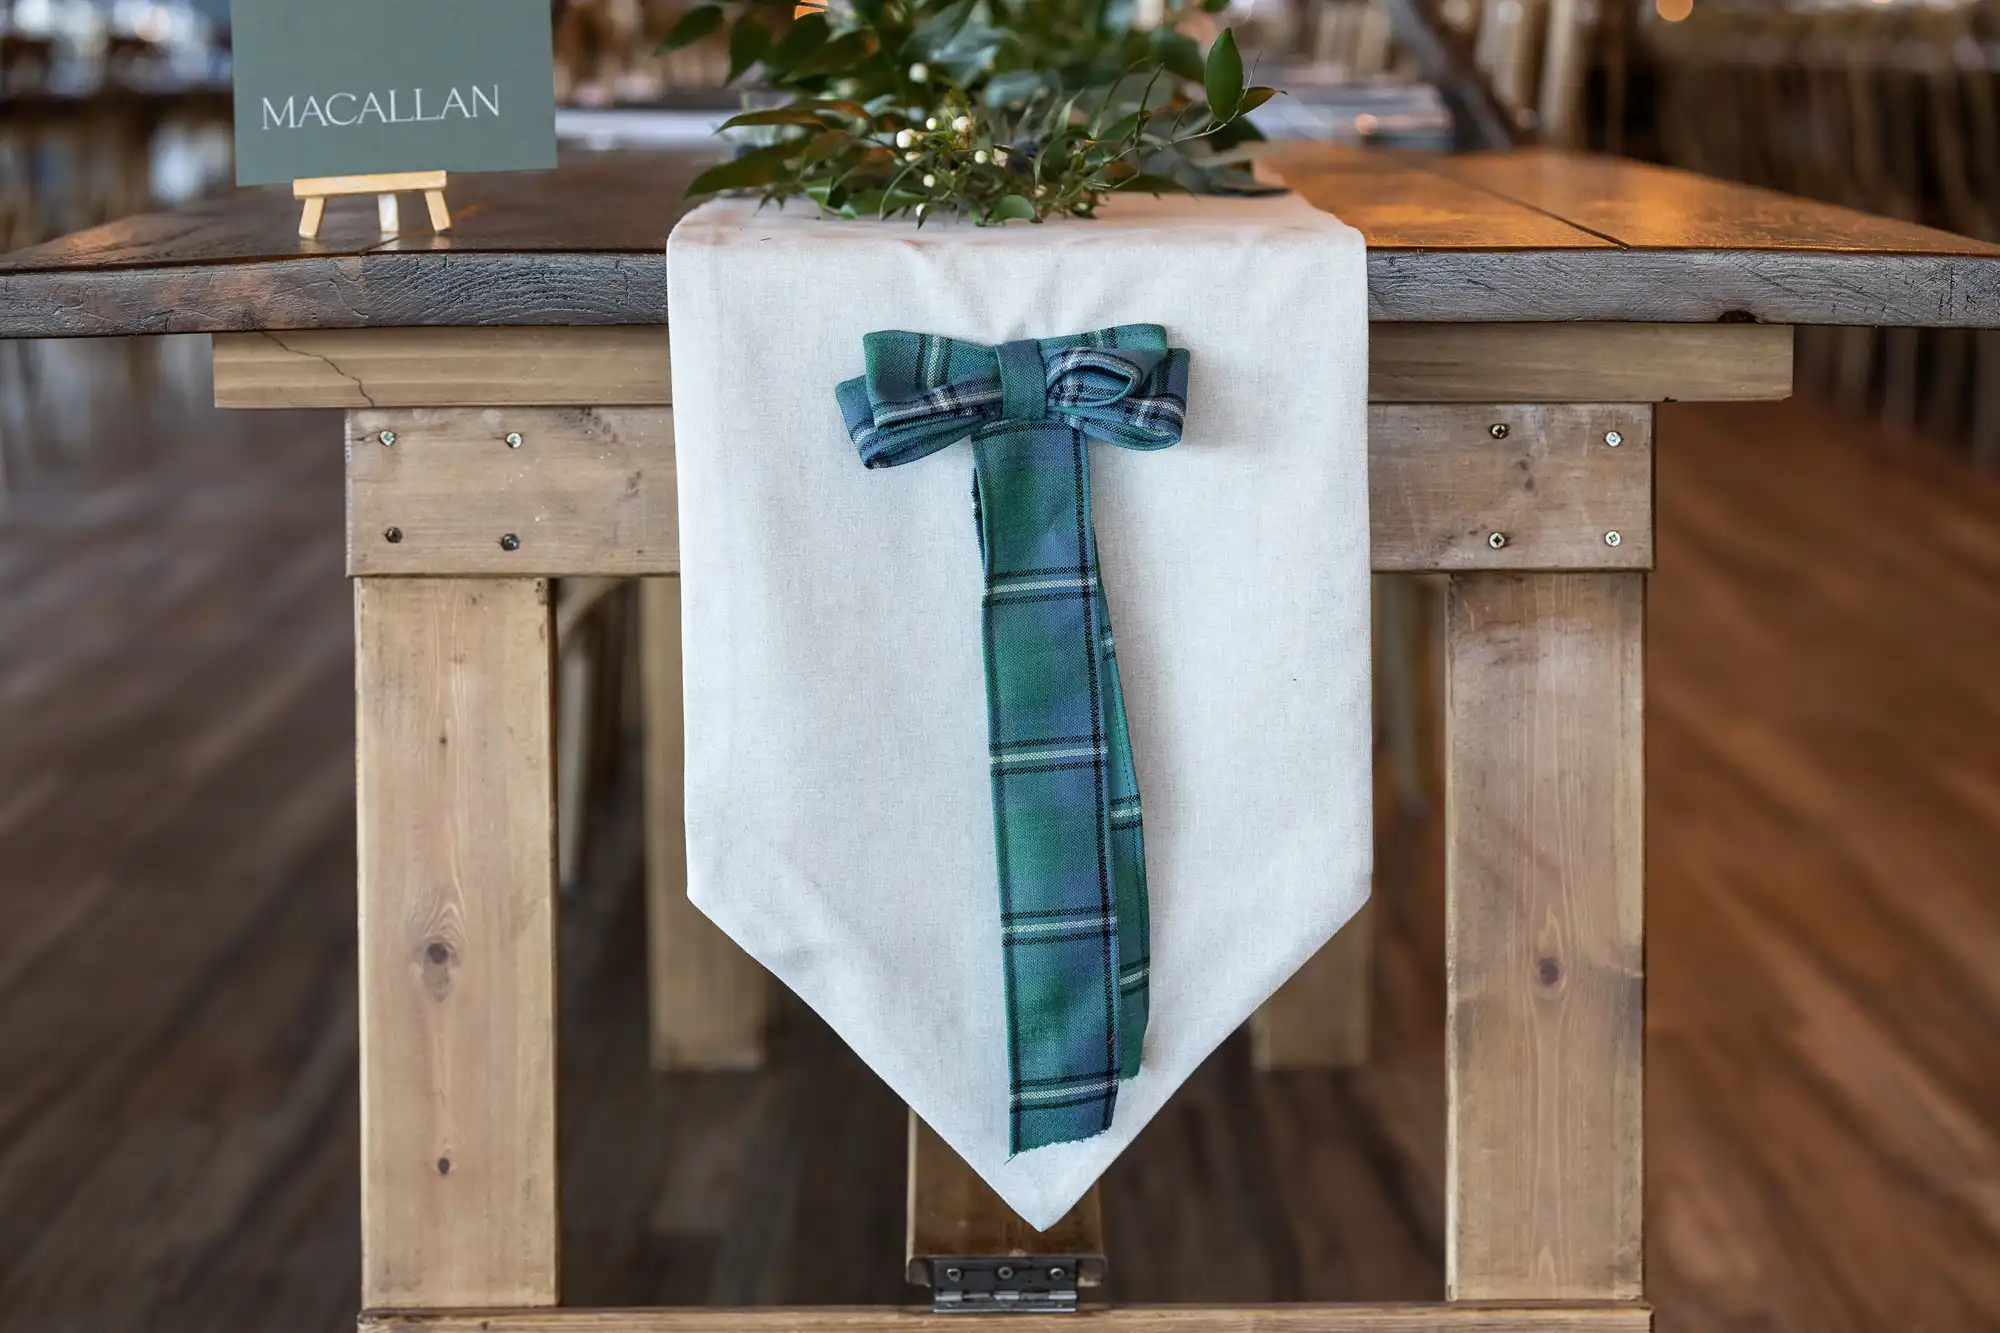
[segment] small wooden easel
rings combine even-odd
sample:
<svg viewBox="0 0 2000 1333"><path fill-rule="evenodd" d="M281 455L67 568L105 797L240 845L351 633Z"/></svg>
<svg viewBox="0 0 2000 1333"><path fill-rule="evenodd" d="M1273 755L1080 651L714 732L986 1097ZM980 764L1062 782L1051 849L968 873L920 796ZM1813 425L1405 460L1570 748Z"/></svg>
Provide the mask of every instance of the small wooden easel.
<svg viewBox="0 0 2000 1333"><path fill-rule="evenodd" d="M401 231L396 194L403 191L423 191L433 227L438 234L449 232L453 223L444 198L448 173L438 172L410 172L298 179L293 182L294 198L304 202L299 231L301 238L315 239L320 229L327 197L376 194L380 227L383 236L392 236Z"/></svg>

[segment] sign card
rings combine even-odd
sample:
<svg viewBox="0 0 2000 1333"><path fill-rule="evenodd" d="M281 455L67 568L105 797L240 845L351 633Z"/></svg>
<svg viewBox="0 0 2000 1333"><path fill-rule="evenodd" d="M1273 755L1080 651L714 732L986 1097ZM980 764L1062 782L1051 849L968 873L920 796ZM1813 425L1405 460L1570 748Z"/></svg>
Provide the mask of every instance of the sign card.
<svg viewBox="0 0 2000 1333"><path fill-rule="evenodd" d="M269 184L302 178L421 171L467 172L549 168L555 164L551 12L548 0L232 0L237 175L240 184Z"/></svg>

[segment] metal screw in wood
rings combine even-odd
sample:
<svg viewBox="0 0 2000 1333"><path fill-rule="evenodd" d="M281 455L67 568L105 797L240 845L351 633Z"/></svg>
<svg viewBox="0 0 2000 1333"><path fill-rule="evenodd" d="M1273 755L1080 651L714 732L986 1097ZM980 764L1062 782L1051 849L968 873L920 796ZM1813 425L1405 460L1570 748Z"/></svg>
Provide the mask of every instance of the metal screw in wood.
<svg viewBox="0 0 2000 1333"><path fill-rule="evenodd" d="M402 529L392 526L385 530L384 535L385 540L392 544L400 543L403 539Z"/></svg>
<svg viewBox="0 0 2000 1333"><path fill-rule="evenodd" d="M1621 534L1616 529L1605 533L1604 540L1607 546L1616 547L1620 545L1622 540Z"/></svg>
<svg viewBox="0 0 2000 1333"><path fill-rule="evenodd" d="M510 552L518 550L521 544L517 534L509 533L500 537L499 544L502 549Z"/></svg>
<svg viewBox="0 0 2000 1333"><path fill-rule="evenodd" d="M393 447L397 440L397 434L392 430L384 430L378 433L379 442L386 447Z"/></svg>
<svg viewBox="0 0 2000 1333"><path fill-rule="evenodd" d="M1607 431L1604 437L1604 442L1607 446L1615 448L1623 444L1623 437L1621 432L1616 430Z"/></svg>
<svg viewBox="0 0 2000 1333"><path fill-rule="evenodd" d="M1496 440L1506 439L1510 433L1510 426L1505 423L1493 423L1489 428L1489 435Z"/></svg>
<svg viewBox="0 0 2000 1333"><path fill-rule="evenodd" d="M1507 544L1507 537L1502 533L1497 531L1489 534L1486 542L1493 550L1499 550Z"/></svg>
<svg viewBox="0 0 2000 1333"><path fill-rule="evenodd" d="M523 442L523 437L517 432L509 432L504 438L505 444L511 449L517 449L521 447Z"/></svg>

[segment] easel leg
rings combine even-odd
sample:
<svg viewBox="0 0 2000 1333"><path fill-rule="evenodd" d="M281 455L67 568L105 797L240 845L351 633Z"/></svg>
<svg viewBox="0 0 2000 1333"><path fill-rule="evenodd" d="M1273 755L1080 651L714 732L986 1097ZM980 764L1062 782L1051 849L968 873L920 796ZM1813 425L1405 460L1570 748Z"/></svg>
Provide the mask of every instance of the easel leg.
<svg viewBox="0 0 2000 1333"><path fill-rule="evenodd" d="M642 683L645 720L645 815L653 1068L660 1069L752 1069L764 1063L770 980L766 972L688 901L684 804L684 723L682 691L679 578L654 577L641 580Z"/></svg>
<svg viewBox="0 0 2000 1333"><path fill-rule="evenodd" d="M555 879L551 621L547 584L541 580L388 578L356 582L361 1030L363 1306L369 1308L541 1306L556 1303L558 1234L555 1093Z"/></svg>
<svg viewBox="0 0 2000 1333"><path fill-rule="evenodd" d="M451 231L452 221L443 190L430 190L425 192L425 198L434 232L441 234Z"/></svg>
<svg viewBox="0 0 2000 1333"><path fill-rule="evenodd" d="M321 227L325 208L325 197L315 196L304 200L299 231L301 237L307 239L316 239Z"/></svg>
<svg viewBox="0 0 2000 1333"><path fill-rule="evenodd" d="M1454 577L1449 595L1446 776L1448 1169L1447 1288L1451 1300L1637 1300L1642 1289L1643 787L1643 574L1478 575Z"/></svg>
<svg viewBox="0 0 2000 1333"><path fill-rule="evenodd" d="M384 236L393 236L400 231L399 207L397 197L392 193L382 193L377 196L379 229Z"/></svg>

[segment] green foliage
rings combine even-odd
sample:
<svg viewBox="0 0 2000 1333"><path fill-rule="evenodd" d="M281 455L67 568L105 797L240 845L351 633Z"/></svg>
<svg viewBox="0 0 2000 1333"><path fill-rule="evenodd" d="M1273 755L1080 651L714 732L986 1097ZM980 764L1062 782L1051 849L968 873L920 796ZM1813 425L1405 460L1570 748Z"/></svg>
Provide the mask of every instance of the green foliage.
<svg viewBox="0 0 2000 1333"><path fill-rule="evenodd" d="M809 197L825 212L844 217L961 213L982 224L1092 215L1111 192L1254 191L1245 145L1262 137L1242 116L1275 95L1271 87L1245 86L1244 62L1229 29L1206 51L1172 24L1186 10L1220 11L1228 0L1168 0L1167 23L1147 31L1131 27L1132 0L852 0L838 16L810 11L779 31L792 0L729 0L689 10L668 34L668 49L708 38L726 27L732 82L757 68L761 84L791 98L786 104L738 115L724 126L740 149L737 158L704 172L688 187L691 198L732 190L757 190L766 202Z"/></svg>

